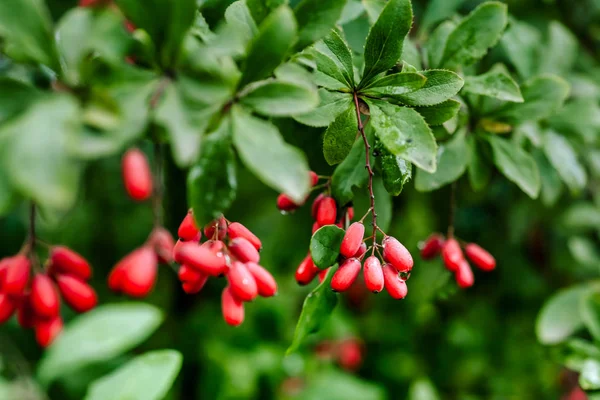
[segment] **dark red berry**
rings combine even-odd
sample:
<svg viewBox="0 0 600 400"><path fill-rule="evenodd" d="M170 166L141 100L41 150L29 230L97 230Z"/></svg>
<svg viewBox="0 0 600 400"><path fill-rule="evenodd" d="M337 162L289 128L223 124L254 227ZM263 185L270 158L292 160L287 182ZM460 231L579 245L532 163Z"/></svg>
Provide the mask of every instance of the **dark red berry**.
<svg viewBox="0 0 600 400"><path fill-rule="evenodd" d="M458 270L461 264L464 259L460 246L457 240L453 238L446 240L442 252L442 257L446 267L449 271L454 272Z"/></svg>
<svg viewBox="0 0 600 400"><path fill-rule="evenodd" d="M378 293L382 291L384 287L384 277L382 267L379 259L375 256L369 256L365 261L363 269L363 273L364 279L367 289L374 293Z"/></svg>
<svg viewBox="0 0 600 400"><path fill-rule="evenodd" d="M325 194L324 193L320 193L314 200L311 207L311 214L314 220L315 219L316 221L318 209L321 202L325 196Z"/></svg>
<svg viewBox="0 0 600 400"><path fill-rule="evenodd" d="M73 275L85 280L89 280L92 275L92 270L87 260L77 253L70 249L64 246L54 246L50 253L50 259L51 265L50 270L52 274L56 273Z"/></svg>
<svg viewBox="0 0 600 400"><path fill-rule="evenodd" d="M328 225L335 224L337 215L337 205L335 201L332 197L326 196L321 201L318 207L316 221L322 226Z"/></svg>
<svg viewBox="0 0 600 400"><path fill-rule="evenodd" d="M471 287L474 283L474 277L473 272L468 262L463 259L455 273L455 278L458 286L464 289Z"/></svg>
<svg viewBox="0 0 600 400"><path fill-rule="evenodd" d="M358 258L362 257L366 252L367 251L367 247L366 243L362 242L360 246L356 253L353 256L353 257Z"/></svg>
<svg viewBox="0 0 600 400"><path fill-rule="evenodd" d="M204 276L207 276L200 272L196 269L190 267L184 264L182 265L181 265L178 271L178 276L179 280L185 283L186 282L191 282L196 281L200 279Z"/></svg>
<svg viewBox="0 0 600 400"><path fill-rule="evenodd" d="M153 230L150 236L149 240L149 244L153 247L155 252L158 257L159 261L164 264L168 264L173 262L173 255L175 244L175 242L171 234L165 228L159 227Z"/></svg>
<svg viewBox="0 0 600 400"><path fill-rule="evenodd" d="M187 241L195 240L198 234L200 233L193 216L192 212L188 212L188 213L183 220L179 226L178 231L178 237L184 240Z"/></svg>
<svg viewBox="0 0 600 400"><path fill-rule="evenodd" d="M341 292L348 290L353 283L354 283L360 272L361 264L359 260L355 258L350 258L345 260L335 272L332 278L331 286L334 291Z"/></svg>
<svg viewBox="0 0 600 400"><path fill-rule="evenodd" d="M258 294L263 297L269 297L274 296L277 292L277 284L274 278L271 273L261 266L256 263L249 262L245 264L247 268L253 276L256 282L258 290Z"/></svg>
<svg viewBox="0 0 600 400"><path fill-rule="evenodd" d="M0 324L2 324L11 318L14 313L16 309L16 304L14 300L10 298L7 294L0 293Z"/></svg>
<svg viewBox="0 0 600 400"><path fill-rule="evenodd" d="M254 277L245 265L242 262L234 261L227 275L230 289L235 296L237 298L243 301L252 301L258 296L258 289L256 281Z"/></svg>
<svg viewBox="0 0 600 400"><path fill-rule="evenodd" d="M75 277L66 275L60 275L56 277L59 290L65 302L75 311L79 313L87 312L95 307L98 301L96 293L93 288L83 281Z"/></svg>
<svg viewBox="0 0 600 400"><path fill-rule="evenodd" d="M220 218L211 222L204 227L204 234L207 240L223 240L227 234L227 222L222 215Z"/></svg>
<svg viewBox="0 0 600 400"><path fill-rule="evenodd" d="M288 212L296 210L300 205L296 204L290 197L284 194L280 194L277 199L277 207L279 210Z"/></svg>
<svg viewBox="0 0 600 400"><path fill-rule="evenodd" d="M310 171L309 174L310 176L311 186L315 186L318 183L319 179L318 175L314 171Z"/></svg>
<svg viewBox="0 0 600 400"><path fill-rule="evenodd" d="M355 222L350 225L346 231L340 247L340 253L345 257L352 257L359 249L363 243L365 228L363 224L359 222Z"/></svg>
<svg viewBox="0 0 600 400"><path fill-rule="evenodd" d="M420 245L420 250L421 258L425 260L429 260L434 258L438 256L441 252L444 246L445 240L444 236L438 233L434 233L423 242Z"/></svg>
<svg viewBox="0 0 600 400"><path fill-rule="evenodd" d="M34 327L36 320L36 316L32 308L29 293L21 298L17 306L17 320L20 326L25 329L29 329Z"/></svg>
<svg viewBox="0 0 600 400"><path fill-rule="evenodd" d="M393 299L402 299L406 297L408 291L406 283L398 276L398 272L394 266L390 264L387 264L382 267L383 271L385 288Z"/></svg>
<svg viewBox="0 0 600 400"><path fill-rule="evenodd" d="M176 253L176 259L180 259L180 262L198 270L204 274L217 277L221 275L227 271L226 261L224 256L220 253L216 253L207 247L203 247L193 243L183 243L178 249Z"/></svg>
<svg viewBox="0 0 600 400"><path fill-rule="evenodd" d="M153 183L151 170L145 155L142 151L136 148L134 148L127 151L124 155L122 161L122 172L125 188L130 197L134 200L141 201L148 199L152 195L153 187Z"/></svg>
<svg viewBox="0 0 600 400"><path fill-rule="evenodd" d="M399 272L407 272L411 271L414 263L411 255L404 245L401 244L398 240L388 235L383 241L383 257L387 262L392 264Z"/></svg>
<svg viewBox="0 0 600 400"><path fill-rule="evenodd" d="M247 228L239 222L233 222L228 227L228 234L231 239L235 239L236 238L241 237L249 241L256 249L260 251L262 247L262 244L259 238L255 235Z"/></svg>
<svg viewBox="0 0 600 400"><path fill-rule="evenodd" d="M306 285L310 283L315 277L319 273L319 269L315 266L310 253L303 259L303 260L298 267L296 271L295 277L297 282L301 285Z"/></svg>
<svg viewBox="0 0 600 400"><path fill-rule="evenodd" d="M60 316L53 318L54 319L37 321L36 322L34 327L35 331L35 335L37 343L42 347L48 347L56 338L62 330L63 326L63 322Z"/></svg>
<svg viewBox="0 0 600 400"><path fill-rule="evenodd" d="M361 366L363 357L363 350L361 344L355 339L349 339L340 343L338 350L338 361L341 367L347 370L351 371L355 371Z"/></svg>
<svg viewBox="0 0 600 400"><path fill-rule="evenodd" d="M51 279L46 274L36 274L32 280L30 298L32 309L38 317L49 319L58 316L60 311L60 298L56 289Z"/></svg>
<svg viewBox="0 0 600 400"><path fill-rule="evenodd" d="M234 296L232 292L230 287L226 287L222 294L222 311L224 319L226 323L232 326L239 326L243 322L244 318L244 306L242 301Z"/></svg>
<svg viewBox="0 0 600 400"><path fill-rule="evenodd" d="M246 262L254 262L258 263L260 256L258 252L251 242L241 236L232 240L228 247L230 253L240 261L245 263Z"/></svg>
<svg viewBox="0 0 600 400"><path fill-rule="evenodd" d="M17 296L22 294L29 280L30 272L30 260L24 255L19 254L19 255L12 257L11 262L8 266L4 275L4 280L2 286L2 291L7 294Z"/></svg>
<svg viewBox="0 0 600 400"><path fill-rule="evenodd" d="M478 245L474 243L469 243L465 248L465 252L468 258L480 269L484 271L490 271L496 268L496 261L494 257L487 251Z"/></svg>

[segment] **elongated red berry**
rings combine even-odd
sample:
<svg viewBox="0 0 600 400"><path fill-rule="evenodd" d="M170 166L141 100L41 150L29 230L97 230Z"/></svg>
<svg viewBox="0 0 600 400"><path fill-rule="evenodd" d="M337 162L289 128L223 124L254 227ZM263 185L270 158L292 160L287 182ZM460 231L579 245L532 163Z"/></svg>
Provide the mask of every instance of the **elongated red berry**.
<svg viewBox="0 0 600 400"><path fill-rule="evenodd" d="M295 277L297 282L301 285L306 285L310 283L315 277L319 273L319 269L315 266L310 253L302 260L296 271Z"/></svg>
<svg viewBox="0 0 600 400"><path fill-rule="evenodd" d="M92 275L92 271L90 266L86 259L79 254L65 246L56 246L51 249L50 255L51 269L52 273L70 274L78 277L84 280L89 280Z"/></svg>
<svg viewBox="0 0 600 400"><path fill-rule="evenodd" d="M332 197L325 196L319 204L317 212L316 220L321 226L335 224L337 216L337 205L335 201Z"/></svg>
<svg viewBox="0 0 600 400"><path fill-rule="evenodd" d="M261 266L256 263L248 262L246 266L248 270L252 275L255 279L259 295L263 297L269 297L274 296L277 292L277 284L274 278L271 273Z"/></svg>
<svg viewBox="0 0 600 400"><path fill-rule="evenodd" d="M173 255L175 244L173 237L165 228L159 227L153 230L148 241L151 246L153 246L155 252L160 262L164 264L168 264L173 262Z"/></svg>
<svg viewBox="0 0 600 400"><path fill-rule="evenodd" d="M58 316L60 311L60 299L57 291L51 279L46 274L36 274L32 280L31 287L31 293L30 297L31 305L36 315L40 317L49 319Z"/></svg>
<svg viewBox="0 0 600 400"><path fill-rule="evenodd" d="M130 296L135 297L143 297L149 294L155 283L158 265L158 260L156 255L151 246L144 246L135 250L120 261L115 267L109 278L109 286Z"/></svg>
<svg viewBox="0 0 600 400"><path fill-rule="evenodd" d="M439 233L435 233L430 236L423 242L420 245L420 250L421 258L425 260L429 260L434 258L438 256L441 252L444 246L445 240L443 236Z"/></svg>
<svg viewBox="0 0 600 400"><path fill-rule="evenodd" d="M325 194L324 193L320 193L314 200L311 207L311 214L314 220L315 219L316 221L318 209L321 202L325 196Z"/></svg>
<svg viewBox="0 0 600 400"><path fill-rule="evenodd" d="M122 161L122 172L125 189L129 195L133 200L140 201L146 200L152 195L153 187L153 183L151 170L145 155L142 151L136 148L134 148L127 151L124 155Z"/></svg>
<svg viewBox="0 0 600 400"><path fill-rule="evenodd" d="M259 238L247 228L239 222L233 222L228 227L228 234L231 239L235 239L236 238L241 237L249 241L256 249L260 251L262 247L262 244Z"/></svg>
<svg viewBox="0 0 600 400"><path fill-rule="evenodd" d="M93 288L83 281L75 277L66 275L60 275L56 277L59 290L65 302L75 311L79 313L86 312L94 308L97 304L97 296Z"/></svg>
<svg viewBox="0 0 600 400"><path fill-rule="evenodd" d="M9 266L8 266L4 275L4 280L2 286L2 291L7 294L16 296L22 294L29 280L30 272L30 260L24 255L19 254L19 255L13 257Z"/></svg>
<svg viewBox="0 0 600 400"><path fill-rule="evenodd" d="M14 300L4 293L0 293L0 324L2 324L11 318L14 313L16 309L16 304Z"/></svg>
<svg viewBox="0 0 600 400"><path fill-rule="evenodd" d="M351 371L355 371L361 366L363 357L363 352L362 347L359 341L355 339L348 339L340 343L338 351L338 361L341 367L347 370Z"/></svg>
<svg viewBox="0 0 600 400"><path fill-rule="evenodd" d="M375 256L369 256L365 261L363 269L363 275L364 279L367 289L374 293L378 293L382 291L384 287L384 277L382 267L379 259Z"/></svg>
<svg viewBox="0 0 600 400"><path fill-rule="evenodd" d="M340 253L345 257L352 257L360 248L363 241L364 236L365 228L363 224L359 222L355 222L350 225L346 231L340 247Z"/></svg>
<svg viewBox="0 0 600 400"><path fill-rule="evenodd" d="M178 277L180 281L185 282L192 282L200 279L204 276L207 276L196 269L190 267L184 264L182 265L181 265L178 271Z"/></svg>
<svg viewBox="0 0 600 400"><path fill-rule="evenodd" d="M354 218L354 214L355 215L353 207L348 207L347 212L348 218L351 222Z"/></svg>
<svg viewBox="0 0 600 400"><path fill-rule="evenodd" d="M394 266L390 264L387 264L382 267L384 276L384 280L385 288L393 299L402 299L407 296L408 289L406 283L398 276L398 272Z"/></svg>
<svg viewBox="0 0 600 400"><path fill-rule="evenodd" d="M455 278L458 286L464 289L471 287L474 283L474 275L472 270L468 262L463 259L455 273Z"/></svg>
<svg viewBox="0 0 600 400"><path fill-rule="evenodd" d="M359 260L355 258L350 258L345 260L335 272L332 278L331 285L332 289L337 292L343 292L349 289L352 284L354 283L357 278L361 268L361 264Z"/></svg>
<svg viewBox="0 0 600 400"><path fill-rule="evenodd" d="M207 240L222 240L227 234L228 229L227 226L227 222L223 216L222 216L216 220L212 221L204 227L204 234Z"/></svg>
<svg viewBox="0 0 600 400"><path fill-rule="evenodd" d="M231 254L236 257L239 261L244 262L254 262L258 263L260 256L258 252L251 242L241 236L232 240L228 248Z"/></svg>
<svg viewBox="0 0 600 400"><path fill-rule="evenodd" d="M36 321L36 317L35 313L32 308L29 294L23 295L18 303L17 308L17 319L18 323L21 327L25 329L29 329L34 327Z"/></svg>
<svg viewBox="0 0 600 400"><path fill-rule="evenodd" d="M244 263L238 261L234 261L227 275L227 278L231 292L239 299L246 302L254 300L258 295L258 287L255 279Z"/></svg>
<svg viewBox="0 0 600 400"><path fill-rule="evenodd" d="M296 204L290 197L284 194L280 194L277 198L277 202L276 202L278 210L288 212L296 210L301 205Z"/></svg>
<svg viewBox="0 0 600 400"><path fill-rule="evenodd" d="M326 278L328 273L331 268L332 267L329 267L325 269L319 271L318 274L319 283L322 283L325 279Z"/></svg>
<svg viewBox="0 0 600 400"><path fill-rule="evenodd" d="M215 254L217 254L222 253L222 252L225 247L225 245L223 241L219 240L209 240L201 244L201 247L209 249L209 250Z"/></svg>
<svg viewBox="0 0 600 400"><path fill-rule="evenodd" d="M358 258L362 257L366 252L367 251L367 247L366 243L363 242L359 247L359 248L355 254L354 253L353 257Z"/></svg>
<svg viewBox="0 0 600 400"><path fill-rule="evenodd" d="M181 247L187 242L180 240L182 239L178 239L175 243L174 247L173 248L172 257L173 261L177 263L182 264L183 262L180 257L181 249Z"/></svg>
<svg viewBox="0 0 600 400"><path fill-rule="evenodd" d="M392 264L399 272L407 272L411 271L414 263L411 255L404 245L401 244L398 240L388 235L383 241L383 257L387 262Z"/></svg>
<svg viewBox="0 0 600 400"><path fill-rule="evenodd" d="M192 213L188 211L188 213L183 220L179 226L178 231L178 237L186 241L195 240L196 236L200 233L195 221Z"/></svg>
<svg viewBox="0 0 600 400"><path fill-rule="evenodd" d="M320 228L322 227L317 223L319 222L314 222L312 228L312 234L313 234Z"/></svg>
<svg viewBox="0 0 600 400"><path fill-rule="evenodd" d="M56 338L62 330L63 326L62 318L58 316L52 319L46 320L36 321L35 327L35 335L37 343L42 347L48 347Z"/></svg>
<svg viewBox="0 0 600 400"><path fill-rule="evenodd" d="M484 271L490 271L496 268L496 261L494 257L487 251L478 245L474 243L469 243L465 248L465 252L468 258L480 269Z"/></svg>
<svg viewBox="0 0 600 400"><path fill-rule="evenodd" d="M442 252L442 257L446 267L449 271L454 272L458 270L461 264L464 259L460 246L457 240L453 238L446 240Z"/></svg>
<svg viewBox="0 0 600 400"><path fill-rule="evenodd" d="M194 243L183 243L178 249L176 256L181 262L207 275L218 277L227 271L226 261L224 256L220 253L215 253L207 247L201 247Z"/></svg>
<svg viewBox="0 0 600 400"><path fill-rule="evenodd" d="M310 171L309 173L311 182L311 186L315 186L318 183L319 179L318 175L314 171Z"/></svg>
<svg viewBox="0 0 600 400"><path fill-rule="evenodd" d="M243 302L239 299L234 296L232 292L230 287L226 287L222 294L222 311L224 319L226 323L232 326L239 326L243 322L244 318L244 309Z"/></svg>
<svg viewBox="0 0 600 400"><path fill-rule="evenodd" d="M0 292L6 275L6 272L11 264L14 257L6 257L2 259L0 259Z"/></svg>
<svg viewBox="0 0 600 400"><path fill-rule="evenodd" d="M202 287L203 288L207 281L209 277L208 275L200 275L202 276L198 279L193 281L187 281L182 283L182 287L185 293L190 294L195 294L201 291Z"/></svg>

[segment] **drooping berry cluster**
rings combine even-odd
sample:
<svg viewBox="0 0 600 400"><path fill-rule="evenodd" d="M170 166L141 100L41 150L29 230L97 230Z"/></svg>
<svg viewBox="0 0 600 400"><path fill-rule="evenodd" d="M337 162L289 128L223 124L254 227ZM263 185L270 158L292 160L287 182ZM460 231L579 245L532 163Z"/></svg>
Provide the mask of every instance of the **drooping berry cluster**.
<svg viewBox="0 0 600 400"><path fill-rule="evenodd" d="M464 256L461 247L461 243L455 238L449 238L446 240L444 236L438 233L434 233L428 238L420 244L421 256L424 260L429 260L434 258L441 254L445 267L454 274L456 282L460 288L468 288L474 285L474 275L469 263ZM465 253L468 259L476 265L481 270L487 272L492 271L496 266L496 260L490 253L475 243L469 243L464 245Z"/></svg>
<svg viewBox="0 0 600 400"><path fill-rule="evenodd" d="M90 279L92 272L89 263L81 256L72 250L64 246L55 246L50 249L49 256L43 271L35 271L32 277L32 265L36 265L37 261L36 256L25 252L0 260L0 324L6 322L16 311L19 324L26 329L34 328L36 340L40 346L45 347L51 344L60 333L63 326L63 321L60 314L61 299L75 311L81 313L88 311L97 305L97 296L93 288L86 283Z"/></svg>
<svg viewBox="0 0 600 400"><path fill-rule="evenodd" d="M240 325L244 319L244 302L250 302L258 296L267 297L274 296L277 292L277 285L275 279L266 269L259 265L262 244L259 238L247 228L239 222L228 222L223 216L205 226L203 230L206 240L202 242L202 233L196 224L191 210L183 220L178 230L179 239L173 253L174 261L180 264L178 275L184 291L189 294L197 293L203 288L209 277L226 277L228 283L222 294L222 311L224 319L229 325L236 326Z"/></svg>

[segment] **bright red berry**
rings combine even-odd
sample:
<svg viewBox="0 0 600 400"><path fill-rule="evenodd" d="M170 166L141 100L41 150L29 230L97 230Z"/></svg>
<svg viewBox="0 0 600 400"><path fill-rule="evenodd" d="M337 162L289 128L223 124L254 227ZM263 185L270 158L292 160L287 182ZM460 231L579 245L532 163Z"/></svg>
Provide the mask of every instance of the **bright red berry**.
<svg viewBox="0 0 600 400"><path fill-rule="evenodd" d="M186 241L195 240L196 236L200 233L193 216L192 212L188 212L188 213L183 220L179 226L178 231L178 235L181 239Z"/></svg>
<svg viewBox="0 0 600 400"><path fill-rule="evenodd" d="M316 221L322 226L328 225L335 224L337 215L337 206L336 201L332 197L326 196L320 202L318 207Z"/></svg>
<svg viewBox="0 0 600 400"><path fill-rule="evenodd" d="M182 265L181 265L178 271L178 276L179 280L185 283L186 282L191 282L196 281L200 279L204 276L207 276L200 272L196 269L190 267L184 264Z"/></svg>
<svg viewBox="0 0 600 400"><path fill-rule="evenodd" d="M363 224L359 222L355 222L350 225L346 231L340 247L340 253L345 257L352 257L356 253L357 253L363 242L365 228Z"/></svg>
<svg viewBox="0 0 600 400"><path fill-rule="evenodd" d="M56 338L62 330L63 326L63 322L60 316L54 318L49 320L44 320L36 322L35 327L35 334L36 340L41 347L48 347Z"/></svg>
<svg viewBox="0 0 600 400"><path fill-rule="evenodd" d="M277 208L282 211L288 212L296 210L300 205L296 204L290 197L284 194L280 194L277 198Z"/></svg>
<svg viewBox="0 0 600 400"><path fill-rule="evenodd" d="M318 183L319 179L318 175L314 171L310 171L309 173L311 182L311 186L315 186Z"/></svg>
<svg viewBox="0 0 600 400"><path fill-rule="evenodd" d="M458 270L461 264L464 259L460 246L457 240L453 238L446 240L442 252L442 257L446 267L449 271L454 272Z"/></svg>
<svg viewBox="0 0 600 400"><path fill-rule="evenodd" d="M351 371L355 371L361 366L363 357L363 352L362 347L358 341L354 339L349 339L340 343L338 351L338 361L341 367L347 370Z"/></svg>
<svg viewBox="0 0 600 400"><path fill-rule="evenodd" d="M260 256L258 252L251 242L241 236L232 240L228 248L231 254L236 257L239 261L244 262L254 262L258 263Z"/></svg>
<svg viewBox="0 0 600 400"><path fill-rule="evenodd" d="M325 194L324 193L320 193L314 200L311 207L311 214L314 220L315 219L316 221L318 209L321 202L325 196Z"/></svg>
<svg viewBox="0 0 600 400"><path fill-rule="evenodd" d="M50 269L52 273L70 274L78 277L84 280L89 280L92 275L92 270L87 260L77 253L70 249L64 246L56 246L52 248L50 255L51 267Z"/></svg>
<svg viewBox="0 0 600 400"><path fill-rule="evenodd" d="M22 294L29 280L30 272L30 267L31 267L29 259L24 255L19 254L19 255L12 257L11 262L8 266L4 275L4 280L2 286L2 291L7 294L16 296Z"/></svg>
<svg viewBox="0 0 600 400"><path fill-rule="evenodd" d="M0 324L5 322L10 319L10 318L14 313L16 309L16 305L14 301L7 295L3 293L0 293Z"/></svg>
<svg viewBox="0 0 600 400"><path fill-rule="evenodd" d="M374 293L378 293L382 291L384 287L384 277L382 267L379 259L375 256L369 256L365 261L363 269L363 273L364 279L367 289Z"/></svg>
<svg viewBox="0 0 600 400"><path fill-rule="evenodd" d="M235 295L235 297L243 301L252 301L258 296L258 289L256 281L254 277L243 262L235 261L232 265L227 276L231 292Z"/></svg>
<svg viewBox="0 0 600 400"><path fill-rule="evenodd" d="M65 302L75 311L79 313L87 312L95 307L98 301L96 293L91 286L90 286L83 281L75 277L66 275L60 275L56 278L59 290Z"/></svg>
<svg viewBox="0 0 600 400"><path fill-rule="evenodd" d="M315 266L310 253L303 259L303 260L298 267L296 271L295 277L297 282L301 285L306 285L310 283L315 277L319 273L319 269Z"/></svg>
<svg viewBox="0 0 600 400"><path fill-rule="evenodd" d="M207 281L209 277L206 275L200 275L202 276L198 279L194 281L187 281L182 283L182 287L185 293L190 294L195 294L201 291L202 287L203 288Z"/></svg>
<svg viewBox="0 0 600 400"><path fill-rule="evenodd" d="M407 296L408 289L405 281L398 276L398 272L394 266L390 264L387 264L382 267L383 271L385 288L393 299L402 299Z"/></svg>
<svg viewBox="0 0 600 400"><path fill-rule="evenodd" d="M243 322L244 318L244 306L242 301L234 296L232 292L230 287L226 287L222 294L222 311L224 319L226 323L232 326L239 326Z"/></svg>
<svg viewBox="0 0 600 400"><path fill-rule="evenodd" d="M322 283L325 279L328 273L331 268L332 267L328 267L328 268L321 270L318 273L319 284L320 283Z"/></svg>
<svg viewBox="0 0 600 400"><path fill-rule="evenodd" d="M126 191L133 200L140 201L146 200L152 195L153 187L153 180L151 170L145 155L142 151L136 148L134 148L127 151L124 155L122 161L122 171L123 179Z"/></svg>
<svg viewBox="0 0 600 400"><path fill-rule="evenodd" d="M258 294L263 297L269 297L274 296L277 292L277 284L274 278L271 273L261 266L256 263L249 262L245 264L249 271L253 276L256 282L258 290Z"/></svg>
<svg viewBox="0 0 600 400"><path fill-rule="evenodd" d="M487 251L478 245L474 243L469 243L465 248L465 252L468 258L479 268L484 271L490 271L496 268L496 261L494 257Z"/></svg>
<svg viewBox="0 0 600 400"><path fill-rule="evenodd" d="M342 292L348 290L357 278L361 268L361 264L359 260L355 258L350 258L345 260L335 272L332 278L331 285L332 289L337 292Z"/></svg>
<svg viewBox="0 0 600 400"><path fill-rule="evenodd" d="M114 290L121 291L126 294L133 297L143 297L149 294L153 287L156 279L158 264L157 257L153 250L150 246L144 246L135 250L119 262L115 267L109 276L109 287Z"/></svg>
<svg viewBox="0 0 600 400"><path fill-rule="evenodd" d="M228 234L231 239L234 239L240 237L245 239L249 241L256 249L256 250L260 251L262 247L262 244L259 238L247 228L239 222L233 222L228 227Z"/></svg>
<svg viewBox="0 0 600 400"><path fill-rule="evenodd" d="M359 258L361 257L366 253L367 247L366 243L362 242L360 246L356 253L352 257Z"/></svg>
<svg viewBox="0 0 600 400"><path fill-rule="evenodd" d="M425 260L429 260L434 258L440 254L444 246L445 240L443 236L438 233L434 233L423 242L421 243L420 248L421 258Z"/></svg>
<svg viewBox="0 0 600 400"><path fill-rule="evenodd" d="M153 230L148 241L151 246L153 246L155 252L160 262L164 264L168 264L173 262L173 255L175 244L173 237L166 229L159 227Z"/></svg>
<svg viewBox="0 0 600 400"><path fill-rule="evenodd" d="M386 261L390 263L400 272L407 272L411 271L414 263L411 255L404 245L401 244L398 240L391 236L387 236L383 241L383 257Z"/></svg>
<svg viewBox="0 0 600 400"><path fill-rule="evenodd" d="M32 280L30 299L32 308L37 316L48 319L58 316L60 311L60 298L56 289L51 279L46 274L36 274Z"/></svg>
<svg viewBox="0 0 600 400"><path fill-rule="evenodd" d="M205 274L212 276L219 276L225 273L227 269L225 257L220 253L216 253L212 251L207 247L203 247L193 243L183 243L178 249L176 256L182 263L194 268Z"/></svg>
<svg viewBox="0 0 600 400"><path fill-rule="evenodd" d="M313 234L320 228L322 227L317 223L319 222L314 222L312 228L312 234Z"/></svg>
<svg viewBox="0 0 600 400"><path fill-rule="evenodd" d="M227 222L222 215L219 219L212 221L204 227L204 234L207 239L211 240L223 240L228 233Z"/></svg>
<svg viewBox="0 0 600 400"><path fill-rule="evenodd" d="M474 283L474 275L472 270L468 262L463 259L455 273L455 278L458 286L464 289L471 287Z"/></svg>

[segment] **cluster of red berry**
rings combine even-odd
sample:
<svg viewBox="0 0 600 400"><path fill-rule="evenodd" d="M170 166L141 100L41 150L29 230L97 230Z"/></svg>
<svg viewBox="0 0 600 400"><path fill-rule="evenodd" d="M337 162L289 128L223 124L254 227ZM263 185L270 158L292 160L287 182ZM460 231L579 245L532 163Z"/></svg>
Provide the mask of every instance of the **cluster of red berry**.
<svg viewBox="0 0 600 400"><path fill-rule="evenodd" d="M97 305L97 296L94 290L86 283L92 275L90 264L80 255L64 246L55 246L50 249L49 257L43 272L36 272L31 278L32 264L37 266L37 259L22 252L14 256L0 260L0 323L5 323L16 311L19 324L26 329L34 328L36 340L40 346L45 347L51 344L60 333L63 326L63 321L60 314L61 299L75 311L81 313L86 312Z"/></svg>
<svg viewBox="0 0 600 400"><path fill-rule="evenodd" d="M428 238L420 244L421 256L424 260L429 260L434 258L441 254L443 260L446 268L455 275L455 279L459 287L464 288L471 287L474 283L474 274L468 262L464 256L459 241L453 237L446 240L444 236L438 233L434 233ZM465 253L468 259L476 265L481 270L487 272L496 268L496 260L490 253L475 243L469 243L464 245Z"/></svg>
<svg viewBox="0 0 600 400"><path fill-rule="evenodd" d="M238 222L231 223L222 216L218 219L204 226L203 230L206 241L202 242L202 233L195 222L193 214L190 210L179 226L178 233L179 238L173 253L174 260L181 265L178 274L184 291L189 294L197 293L202 289L209 277L217 277L226 276L228 284L222 294L222 311L224 319L229 325L236 326L240 325L244 319L244 302L250 302L258 296L267 297L274 296L277 292L277 284L272 275L264 268L258 264L260 257L259 252L263 246L260 239L246 227Z"/></svg>
<svg viewBox="0 0 600 400"><path fill-rule="evenodd" d="M347 338L347 339L327 341L320 342L315 348L315 352L318 357L325 360L332 360L338 363L341 368L350 371L355 371L359 369L363 361L364 345L358 338Z"/></svg>

